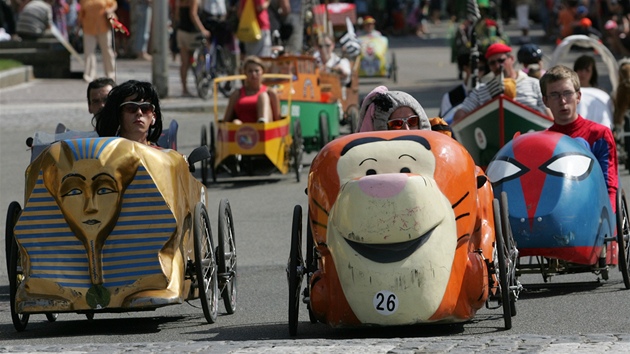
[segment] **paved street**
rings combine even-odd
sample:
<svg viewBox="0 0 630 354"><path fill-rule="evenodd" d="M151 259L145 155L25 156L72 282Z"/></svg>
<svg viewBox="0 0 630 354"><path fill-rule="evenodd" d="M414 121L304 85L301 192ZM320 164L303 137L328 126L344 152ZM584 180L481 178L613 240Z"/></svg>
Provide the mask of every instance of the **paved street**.
<svg viewBox="0 0 630 354"><path fill-rule="evenodd" d="M97 353L201 352L206 353L349 353L498 353L515 352L540 353L630 353L630 333L628 329L628 291L624 290L616 269L610 281L587 289L570 289L528 294L519 304L519 313L510 332L501 330L500 310L482 310L474 321L462 325L384 329L334 330L322 324L309 325L305 306L301 307L299 333L296 339L289 338L286 327L286 277L284 273L288 251L290 210L295 203L305 205L304 189L307 172L303 172L301 184L284 180L258 184L221 183L209 187L213 205L218 196L231 198L238 238L240 282L238 313L233 316L220 315L216 325L207 325L200 314L201 310L184 304L165 308L152 313L104 315L88 322L84 316L62 314L54 325L44 322L42 315L33 316L25 333L14 332L9 313L8 282L4 265L0 266L0 353L50 353L54 352ZM86 82L76 80L40 80L0 90L0 230L5 228L4 216L10 201L23 199L23 178L30 154L24 144L25 138L35 131L52 131L59 121L76 130L91 129L86 100ZM400 81L395 85L385 79L362 79L360 91L363 96L378 84L410 92L421 102L430 117L437 115L441 94L458 83L454 65L449 62L449 51L445 44L448 23L432 28L433 38L423 40L413 37L391 38L391 49L397 53ZM199 127L211 119L212 101L181 97L177 62L169 64L169 96L161 100L167 124L173 118L180 123L179 142L181 153L188 154L199 142ZM122 60L117 63L118 83L129 79L152 80L150 62ZM621 179L624 188L630 192L630 178L625 170ZM217 208L214 204L209 212L214 223ZM546 43L543 49L548 57L551 53L552 46ZM259 200L269 200L269 205L261 208ZM589 274L578 279L595 280L593 275ZM4 245L2 241L0 259L4 258ZM556 316L564 316L562 324ZM509 27L511 35L518 32ZM189 76L189 88L194 86Z"/></svg>

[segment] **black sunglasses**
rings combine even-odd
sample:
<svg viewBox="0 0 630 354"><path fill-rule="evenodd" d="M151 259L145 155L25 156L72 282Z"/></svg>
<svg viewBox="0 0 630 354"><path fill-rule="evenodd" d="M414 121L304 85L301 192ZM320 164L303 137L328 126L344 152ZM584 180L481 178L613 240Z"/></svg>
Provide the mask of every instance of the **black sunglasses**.
<svg viewBox="0 0 630 354"><path fill-rule="evenodd" d="M501 58L494 60L488 62L488 65L491 66L497 63L499 64L503 64L507 59L507 57L502 57L504 58Z"/></svg>

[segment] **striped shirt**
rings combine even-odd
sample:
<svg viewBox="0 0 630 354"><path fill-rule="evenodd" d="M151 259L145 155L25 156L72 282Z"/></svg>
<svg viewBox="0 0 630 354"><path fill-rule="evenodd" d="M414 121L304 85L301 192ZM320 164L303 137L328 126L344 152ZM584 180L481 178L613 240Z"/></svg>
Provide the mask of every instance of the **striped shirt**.
<svg viewBox="0 0 630 354"><path fill-rule="evenodd" d="M518 71L518 75L516 79L516 94L515 101L536 110L545 115L547 115L547 111L542 99L542 95L538 79L530 77L522 71ZM487 83L481 83L477 88L472 90L461 105L460 109L469 113L491 100L493 97L491 90Z"/></svg>

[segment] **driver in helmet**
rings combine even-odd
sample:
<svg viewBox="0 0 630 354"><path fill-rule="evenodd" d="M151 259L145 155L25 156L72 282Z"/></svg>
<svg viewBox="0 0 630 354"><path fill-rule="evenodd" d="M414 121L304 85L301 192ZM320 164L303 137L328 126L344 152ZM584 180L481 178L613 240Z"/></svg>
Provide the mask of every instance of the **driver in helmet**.
<svg viewBox="0 0 630 354"><path fill-rule="evenodd" d="M519 62L523 65L522 71L526 73L528 76L540 79L545 72L543 69L543 64L542 60L543 54L542 50L536 45L531 43L521 46L517 54L517 58Z"/></svg>

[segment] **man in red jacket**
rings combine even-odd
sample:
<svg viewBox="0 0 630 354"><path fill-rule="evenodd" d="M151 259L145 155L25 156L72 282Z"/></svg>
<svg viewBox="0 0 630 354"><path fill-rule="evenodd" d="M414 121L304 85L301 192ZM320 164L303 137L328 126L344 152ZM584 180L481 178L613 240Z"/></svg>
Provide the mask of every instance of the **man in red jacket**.
<svg viewBox="0 0 630 354"><path fill-rule="evenodd" d="M574 138L580 137L586 140L592 152L599 162L607 182L608 191L613 210L616 211L616 195L618 187L618 166L616 144L611 129L600 124L584 118L577 113L577 106L581 98L580 83L577 73L563 65L557 65L546 72L540 80L540 85L544 103L553 112L554 124L547 130L563 133Z"/></svg>

